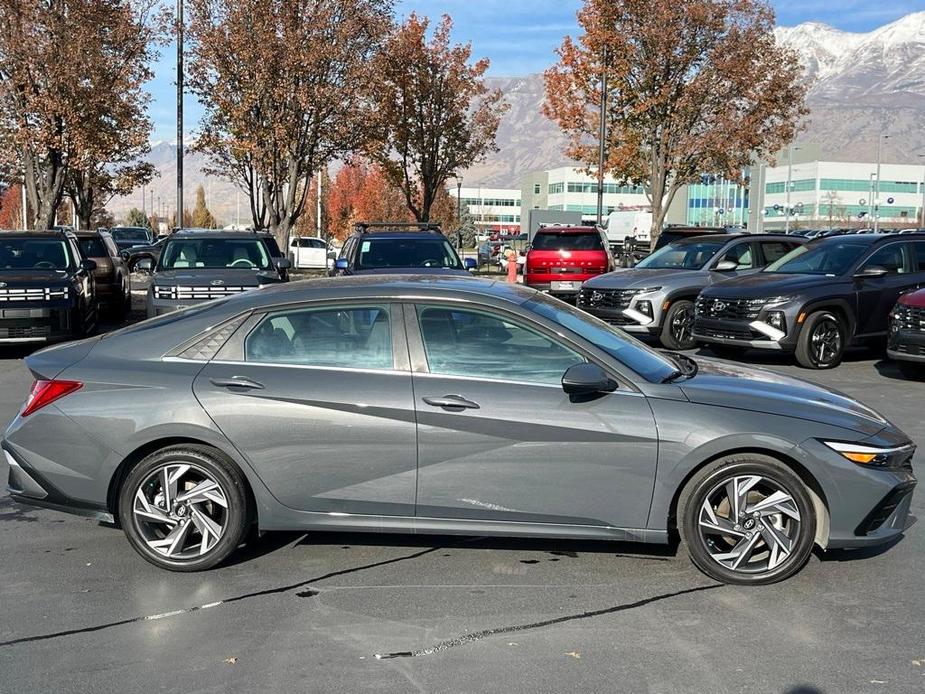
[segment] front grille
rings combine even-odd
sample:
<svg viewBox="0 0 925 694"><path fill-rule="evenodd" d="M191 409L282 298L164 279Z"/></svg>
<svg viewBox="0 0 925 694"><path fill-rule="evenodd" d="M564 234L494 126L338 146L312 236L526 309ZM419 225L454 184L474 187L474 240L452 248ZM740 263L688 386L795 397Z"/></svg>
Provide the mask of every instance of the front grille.
<svg viewBox="0 0 925 694"><path fill-rule="evenodd" d="M730 299L719 297L701 297L697 299L695 306L696 317L720 320L741 321L749 321L757 319L759 313L765 302L761 299Z"/></svg>
<svg viewBox="0 0 925 694"><path fill-rule="evenodd" d="M598 289L584 288L580 290L578 297L577 305L586 308L594 308L618 310L622 310L629 307L632 299L638 292L638 290L632 289L617 290L609 289Z"/></svg>
<svg viewBox="0 0 925 694"><path fill-rule="evenodd" d="M44 326L10 327L0 327L0 339L38 338L47 337L51 335L51 327L46 325Z"/></svg>
<svg viewBox="0 0 925 694"><path fill-rule="evenodd" d="M908 343L898 342L893 348L894 351L898 353L907 354L911 356L921 356L925 357L925 345L921 345Z"/></svg>
<svg viewBox="0 0 925 694"><path fill-rule="evenodd" d="M221 285L219 286L156 286L154 290L155 298L160 299L191 300L208 300L226 297L257 288L253 286L233 286Z"/></svg>
<svg viewBox="0 0 925 694"><path fill-rule="evenodd" d="M68 287L37 287L35 288L4 288L0 289L0 302L20 302L43 301L65 299L68 297Z"/></svg>
<svg viewBox="0 0 925 694"><path fill-rule="evenodd" d="M919 332L925 332L925 308L919 307L915 307L899 304L895 308L892 314L893 330L903 330Z"/></svg>
<svg viewBox="0 0 925 694"><path fill-rule="evenodd" d="M705 325L701 320L695 320L694 327L694 333L699 336L722 339L729 339L750 341L756 338L754 332L747 328L742 328L735 326L717 326Z"/></svg>

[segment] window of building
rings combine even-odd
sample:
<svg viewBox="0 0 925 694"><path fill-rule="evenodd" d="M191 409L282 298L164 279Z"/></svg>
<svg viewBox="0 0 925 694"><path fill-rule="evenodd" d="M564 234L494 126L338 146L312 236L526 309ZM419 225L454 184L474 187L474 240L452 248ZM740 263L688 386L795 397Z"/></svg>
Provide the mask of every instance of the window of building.
<svg viewBox="0 0 925 694"><path fill-rule="evenodd" d="M562 181L557 183L552 183L548 185L548 192L550 195L563 193L565 190L565 185Z"/></svg>
<svg viewBox="0 0 925 694"><path fill-rule="evenodd" d="M534 195L539 195L541 191L541 187L539 183L535 184L534 185Z"/></svg>

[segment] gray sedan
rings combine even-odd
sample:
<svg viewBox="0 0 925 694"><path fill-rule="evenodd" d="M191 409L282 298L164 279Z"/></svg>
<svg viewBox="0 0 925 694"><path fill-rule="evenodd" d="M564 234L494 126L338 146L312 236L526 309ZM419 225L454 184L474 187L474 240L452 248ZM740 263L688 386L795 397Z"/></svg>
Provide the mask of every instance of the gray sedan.
<svg viewBox="0 0 925 694"><path fill-rule="evenodd" d="M10 465L10 492L18 501L120 522L131 545L149 562L169 570L190 571L211 568L227 558L253 529L458 534L669 542L677 532L696 566L720 582L770 584L801 569L813 548L856 547L893 541L910 525L913 442L878 413L842 395L795 379L714 361L656 353L619 330L550 297L519 286L464 278L377 276L305 281L238 295L147 321L115 333L41 351L25 360L37 382L1 444Z"/></svg>

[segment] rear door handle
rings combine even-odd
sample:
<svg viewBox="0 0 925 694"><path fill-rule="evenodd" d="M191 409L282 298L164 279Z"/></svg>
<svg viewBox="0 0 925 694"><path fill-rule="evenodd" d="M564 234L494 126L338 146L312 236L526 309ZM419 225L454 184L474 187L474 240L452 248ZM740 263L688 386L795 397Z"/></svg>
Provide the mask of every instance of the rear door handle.
<svg viewBox="0 0 925 694"><path fill-rule="evenodd" d="M459 395L450 394L440 397L424 397L423 400L426 404L433 406L451 410L474 409L480 409L479 404L466 399Z"/></svg>
<svg viewBox="0 0 925 694"><path fill-rule="evenodd" d="M264 389L264 385L260 383L243 376L234 376L231 378L216 378L210 379L210 382L217 387L230 388L236 388L254 390Z"/></svg>

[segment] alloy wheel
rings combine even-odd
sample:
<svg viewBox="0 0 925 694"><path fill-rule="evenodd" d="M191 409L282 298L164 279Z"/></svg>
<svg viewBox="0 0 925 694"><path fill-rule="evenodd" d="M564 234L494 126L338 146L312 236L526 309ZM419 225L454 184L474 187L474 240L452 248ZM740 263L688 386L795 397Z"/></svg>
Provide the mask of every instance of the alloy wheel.
<svg viewBox="0 0 925 694"><path fill-rule="evenodd" d="M726 569L743 573L758 574L776 569L792 555L800 534L801 519L798 506L792 494L779 483L767 477L759 475L743 475L728 478L714 486L704 499L697 516L700 539L712 560Z"/></svg>
<svg viewBox="0 0 925 694"><path fill-rule="evenodd" d="M671 332L676 342L683 346L692 343L692 332L694 317L694 310L692 305L690 306L683 306L676 311L673 316L671 322Z"/></svg>
<svg viewBox="0 0 925 694"><path fill-rule="evenodd" d="M188 560L200 557L214 548L226 531L229 518L229 501L224 489L209 473L192 464L176 462L162 465L150 473L137 488L133 502L133 515L138 530L147 546L157 555L176 561Z"/></svg>
<svg viewBox="0 0 925 694"><path fill-rule="evenodd" d="M842 346L842 337L840 328L834 320L826 319L819 322L813 329L810 339L810 353L818 365L827 365L837 359L841 352Z"/></svg>

